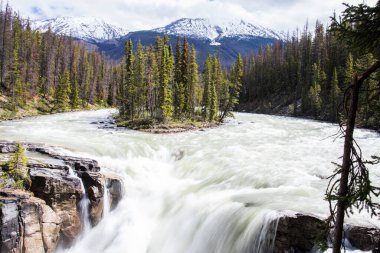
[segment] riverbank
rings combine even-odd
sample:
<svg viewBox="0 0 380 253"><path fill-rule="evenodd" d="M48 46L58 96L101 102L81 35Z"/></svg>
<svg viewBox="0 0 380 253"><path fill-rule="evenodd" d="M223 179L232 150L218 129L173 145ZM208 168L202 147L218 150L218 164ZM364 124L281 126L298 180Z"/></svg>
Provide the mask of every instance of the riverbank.
<svg viewBox="0 0 380 253"><path fill-rule="evenodd" d="M53 104L47 100L43 99L35 98L28 101L24 107L19 107L14 110L10 105L9 98L5 96L0 96L0 121L3 121L19 119L30 117L45 115L55 114L59 112L53 110ZM107 108L100 105L92 105L90 104L85 107L81 107L73 110L69 110L66 112L71 112L89 110L95 110Z"/></svg>
<svg viewBox="0 0 380 253"><path fill-rule="evenodd" d="M270 105L260 105L253 102L249 103L245 103L239 104L236 108L238 112L251 113L269 115L289 117L302 119L309 120L314 120L320 122L330 123L334 123L338 124L340 122L325 119L325 118L301 114L301 101L298 101L296 109L297 113L295 113L294 105L293 103L287 104L277 104L269 106ZM359 120L357 120L356 128L359 128L373 130L380 133L380 127L374 126L376 125L365 124Z"/></svg>

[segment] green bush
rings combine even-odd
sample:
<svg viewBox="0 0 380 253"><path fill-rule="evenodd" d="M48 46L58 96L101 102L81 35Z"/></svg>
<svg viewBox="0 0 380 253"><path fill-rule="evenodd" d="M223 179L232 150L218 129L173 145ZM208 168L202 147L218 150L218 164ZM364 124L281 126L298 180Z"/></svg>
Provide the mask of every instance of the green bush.
<svg viewBox="0 0 380 253"><path fill-rule="evenodd" d="M7 171L5 175L14 180L13 187L19 189L24 189L28 190L30 188L31 184L31 180L28 171L27 164L28 162L26 157L24 148L22 144L17 143L16 146L16 150L9 161L8 162L7 167Z"/></svg>

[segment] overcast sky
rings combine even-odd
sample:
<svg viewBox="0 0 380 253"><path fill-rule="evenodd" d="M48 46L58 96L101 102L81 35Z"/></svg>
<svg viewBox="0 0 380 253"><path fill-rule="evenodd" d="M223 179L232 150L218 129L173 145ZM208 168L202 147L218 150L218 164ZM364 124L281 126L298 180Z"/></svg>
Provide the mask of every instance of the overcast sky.
<svg viewBox="0 0 380 253"><path fill-rule="evenodd" d="M362 3L364 0L8 0L13 9L20 12L23 16L28 16L32 19L40 19L53 18L59 16L94 16L116 25L121 26L129 30L135 30L150 29L163 26L179 18L195 18L200 17L205 18L209 18L214 21L229 19L242 19L251 23L263 25L270 28L283 31L292 31L297 27L302 28L307 20L313 24L317 18L326 24L335 9L339 13L344 7L341 2L355 4ZM373 6L377 0L367 0L363 2Z"/></svg>

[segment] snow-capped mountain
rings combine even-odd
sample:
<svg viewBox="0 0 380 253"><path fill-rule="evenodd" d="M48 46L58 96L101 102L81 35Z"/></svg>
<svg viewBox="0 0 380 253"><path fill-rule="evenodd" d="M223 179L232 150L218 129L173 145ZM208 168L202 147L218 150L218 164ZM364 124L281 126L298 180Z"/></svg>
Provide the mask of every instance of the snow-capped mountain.
<svg viewBox="0 0 380 253"><path fill-rule="evenodd" d="M124 46L126 41L131 39L135 45L139 40L142 45L151 45L155 43L156 36L169 35L172 45L174 45L177 37L187 37L189 43L196 47L198 57L198 62L201 67L209 54L216 54L220 55L223 66L231 66L234 62L238 54L245 55L257 52L261 46L268 44L272 44L284 38L283 34L269 29L240 20L220 22L216 23L206 19L197 18L195 19L183 18L171 23L167 26L150 30L138 31L126 31L125 29L116 27L96 18L86 17L61 17L57 18L33 22L34 29L45 31L51 28L53 32L68 35L86 41L100 51L112 59L119 60L124 56Z"/></svg>
<svg viewBox="0 0 380 253"><path fill-rule="evenodd" d="M43 32L48 30L49 26L53 32L61 34L70 35L73 37L84 40L91 43L96 43L117 38L125 35L129 32L123 28L112 25L102 20L92 17L59 17L51 19L43 20L38 20L33 22L33 27Z"/></svg>
<svg viewBox="0 0 380 253"><path fill-rule="evenodd" d="M152 31L178 36L184 36L199 39L206 39L211 40L211 45L220 45L219 40L223 38L238 38L242 39L246 38L259 37L281 40L283 38L282 34L267 28L249 23L242 20L238 20L219 23L214 23L207 19L199 18L194 19L184 18L176 21L164 27L155 29Z"/></svg>

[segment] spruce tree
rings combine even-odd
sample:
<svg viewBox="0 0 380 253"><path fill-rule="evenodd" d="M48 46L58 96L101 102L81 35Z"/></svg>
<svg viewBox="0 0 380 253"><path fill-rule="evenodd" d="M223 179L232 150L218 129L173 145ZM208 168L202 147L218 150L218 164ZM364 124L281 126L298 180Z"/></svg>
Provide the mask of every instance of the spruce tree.
<svg viewBox="0 0 380 253"><path fill-rule="evenodd" d="M219 116L219 121L222 122L226 117L231 116L232 116L232 113L231 113L234 108L239 102L240 93L242 85L243 79L243 62L240 54L238 54L238 56L232 68L231 72L232 80L230 81L224 81L224 85L229 85L228 90L229 95L228 96L228 101L226 105L224 107L220 117Z"/></svg>
<svg viewBox="0 0 380 253"><path fill-rule="evenodd" d="M202 107L202 115L204 120L208 120L210 117L210 110L209 112L210 104L211 85L212 71L212 66L211 59L210 55L208 55L205 62L205 67L203 80L204 84L203 94Z"/></svg>
<svg viewBox="0 0 380 253"><path fill-rule="evenodd" d="M340 99L339 98L340 90L338 84L338 76L336 67L334 67L333 74L331 82L330 94L331 112L331 119L332 121L336 121L337 119L337 112L338 104Z"/></svg>
<svg viewBox="0 0 380 253"><path fill-rule="evenodd" d="M77 109L79 106L80 105L79 90L78 84L76 71L74 71L73 75L73 79L71 83L71 93L70 97L71 105L71 109Z"/></svg>
<svg viewBox="0 0 380 253"><path fill-rule="evenodd" d="M28 162L25 153L23 145L19 143L17 143L15 152L12 156L7 164L7 170L6 175L13 179L14 180L14 184L12 185L16 188L21 189L29 189L31 185L31 180L28 171L27 164Z"/></svg>
<svg viewBox="0 0 380 253"><path fill-rule="evenodd" d="M134 113L135 107L134 109L135 104L134 103L135 97L134 76L133 63L134 65L133 45L132 40L130 40L126 42L125 49L125 57L124 88L125 96L124 107L124 111L126 115L123 116L125 116L129 119L133 120L134 118Z"/></svg>
<svg viewBox="0 0 380 253"><path fill-rule="evenodd" d="M70 76L68 71L66 71L64 75L59 77L59 82L55 92L55 101L54 110L57 112L65 112L69 110L70 109L69 104L70 99L69 98L69 94L71 93L70 89L71 85L70 80Z"/></svg>
<svg viewBox="0 0 380 253"><path fill-rule="evenodd" d="M181 67L180 65L181 71L180 77L183 87L183 99L184 101L182 111L185 115L189 115L191 112L191 104L190 89L188 79L188 75L189 67L188 69L189 61L189 50L187 40L185 36L183 39L182 51L181 58Z"/></svg>
<svg viewBox="0 0 380 253"><path fill-rule="evenodd" d="M344 83L345 86L343 87L347 87L352 84L353 79L354 75L354 62L353 57L351 53L349 53L346 60L345 66Z"/></svg>
<svg viewBox="0 0 380 253"><path fill-rule="evenodd" d="M319 66L315 63L313 64L312 73L312 83L309 89L308 95L309 107L310 112L313 116L317 116L320 111L322 102L320 97L321 87L319 83L320 79L320 73Z"/></svg>
<svg viewBox="0 0 380 253"><path fill-rule="evenodd" d="M217 80L219 76L219 72L218 71L219 67L219 63L217 58L215 54L214 56L211 65L212 69L211 70L211 75L210 86L209 91L210 89L209 100L209 119L207 119L211 122L215 120L218 112L217 104L218 105L217 100L218 102L217 93Z"/></svg>
<svg viewBox="0 0 380 253"><path fill-rule="evenodd" d="M181 58L182 60L181 51L181 41L179 36L177 39L174 66L174 84L173 99L174 115L176 118L180 118L183 108L183 85L181 77Z"/></svg>
<svg viewBox="0 0 380 253"><path fill-rule="evenodd" d="M165 122L166 121L170 119L173 113L172 102L172 93L170 85L171 65L171 63L169 51L168 47L164 44L162 51L161 61L160 76L160 106L161 112L160 119Z"/></svg>
<svg viewBox="0 0 380 253"><path fill-rule="evenodd" d="M189 108L188 112L191 117L194 113L194 112L196 105L196 97L195 93L198 87L198 66L196 56L196 51L194 46L192 46L191 49L190 57L189 74L188 80L189 94Z"/></svg>
<svg viewBox="0 0 380 253"><path fill-rule="evenodd" d="M146 76L145 69L145 57L143 51L142 45L141 45L140 41L138 41L137 46L136 56L135 69L135 78L134 78L136 93L136 101L137 113L137 117L142 117L144 116L145 108L146 103L145 102L147 98L147 89L145 80Z"/></svg>
<svg viewBox="0 0 380 253"><path fill-rule="evenodd" d="M17 107L25 105L26 98L24 85L21 79L20 66L19 52L20 48L21 30L21 26L20 21L18 16L15 16L13 22L13 41L14 39L13 46L13 57L12 66L10 74L10 81L12 93L12 109L15 111Z"/></svg>

